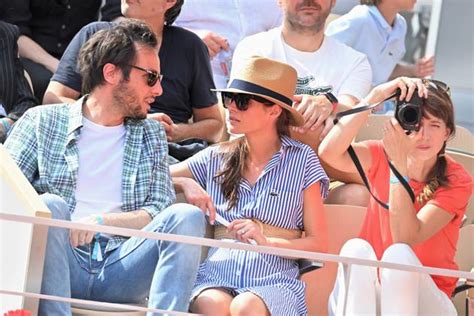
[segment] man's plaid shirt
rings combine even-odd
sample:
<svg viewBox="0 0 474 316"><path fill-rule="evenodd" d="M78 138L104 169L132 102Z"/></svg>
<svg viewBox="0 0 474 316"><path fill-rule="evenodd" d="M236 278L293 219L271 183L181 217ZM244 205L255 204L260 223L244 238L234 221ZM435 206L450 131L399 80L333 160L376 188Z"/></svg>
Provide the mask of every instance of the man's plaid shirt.
<svg viewBox="0 0 474 316"><path fill-rule="evenodd" d="M68 204L72 214L76 205L75 194L79 164L79 156L77 144L82 125L82 104L86 98L82 98L72 104L38 106L27 111L17 122L7 140L5 146L22 171L38 193L51 193L61 196ZM169 171L167 159L168 152L165 132L160 123L152 120L125 120L126 135L123 165L122 188L122 210L125 212L137 210L145 210L153 218L161 211L173 203L175 196ZM113 236L105 249L109 251L119 246L127 238L118 236Z"/></svg>

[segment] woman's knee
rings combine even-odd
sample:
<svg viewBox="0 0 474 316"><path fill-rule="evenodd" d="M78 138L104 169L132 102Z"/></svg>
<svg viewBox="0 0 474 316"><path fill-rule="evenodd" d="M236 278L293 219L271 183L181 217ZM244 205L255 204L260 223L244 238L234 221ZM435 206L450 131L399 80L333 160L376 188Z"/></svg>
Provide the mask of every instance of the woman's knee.
<svg viewBox="0 0 474 316"><path fill-rule="evenodd" d="M376 260L376 256L372 246L366 240L359 238L355 238L347 241L342 247L340 253L341 256L345 256L350 257L366 259Z"/></svg>
<svg viewBox="0 0 474 316"><path fill-rule="evenodd" d="M70 220L71 219L71 215L69 209L69 207L65 200L61 197L57 195L48 193L45 193L40 196L42 200L46 205L51 212L51 217L54 219L66 220Z"/></svg>
<svg viewBox="0 0 474 316"><path fill-rule="evenodd" d="M224 292L217 289L210 289L204 291L195 299L190 308L191 312L196 313L208 315L230 315L230 304L233 298L228 294Z"/></svg>
<svg viewBox="0 0 474 316"><path fill-rule="evenodd" d="M388 247L385 251L382 257L381 261L385 262L405 264L418 265L420 264L419 260L413 250L409 245L401 243L397 243Z"/></svg>
<svg viewBox="0 0 474 316"><path fill-rule="evenodd" d="M249 292L245 292L236 296L232 301L230 308L231 315L269 315L269 312L265 304L261 298L254 294Z"/></svg>

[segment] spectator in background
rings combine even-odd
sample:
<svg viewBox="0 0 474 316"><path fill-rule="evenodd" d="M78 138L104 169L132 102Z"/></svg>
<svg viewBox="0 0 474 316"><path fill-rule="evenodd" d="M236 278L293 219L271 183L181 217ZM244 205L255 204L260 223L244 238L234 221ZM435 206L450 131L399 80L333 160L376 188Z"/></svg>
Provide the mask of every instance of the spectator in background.
<svg viewBox="0 0 474 316"><path fill-rule="evenodd" d="M230 76L232 56L237 45L243 38L253 34L269 30L281 24L282 14L275 0L193 0L191 1L185 1L180 14L175 23L178 26L185 28L194 32L204 41L208 48L212 67L214 82L217 88L226 88Z"/></svg>
<svg viewBox="0 0 474 316"><path fill-rule="evenodd" d="M75 35L84 25L97 20L99 10L102 0L15 0L13 1L4 1L3 8L3 20L19 27L21 35L18 40L19 52L23 65L31 77L36 98L41 101L52 74L57 70L59 60L70 42Z"/></svg>
<svg viewBox="0 0 474 316"><path fill-rule="evenodd" d="M204 44L194 33L172 25L179 13L184 0L143 0L141 1L122 1L121 8L124 16L139 19L147 23L155 33L159 40L159 57L162 62L163 86L163 94L155 98L150 108L148 118L158 120L164 125L169 143L169 154L173 157L172 161L183 160L206 147L208 142L217 142L220 138L223 126L223 118L219 110L215 93L211 91L214 87L207 48ZM78 33L69 46L61 60L57 71L54 75L46 92L44 103L72 102L81 96L81 77L77 70L77 56L81 46L90 36L100 29L113 27L114 22L96 22L85 27ZM193 123L188 122L192 117ZM114 18L112 14L108 17Z"/></svg>
<svg viewBox="0 0 474 316"><path fill-rule="evenodd" d="M298 78L294 99L296 109L303 115L305 122L304 126L291 129L291 136L309 145L316 151L322 138L326 135L333 125L330 115L352 107L370 91L372 77L372 72L366 56L338 41L324 35L324 25L336 0L279 0L279 4L282 9L284 17L282 26L274 29L247 37L240 42L234 54L231 81L234 72L239 70L248 58L254 55L269 57L289 64L297 70ZM325 203L367 205L368 197L367 191L363 186L355 184L343 187L349 190L350 194L346 196L341 189L337 194L330 193ZM338 174L336 178L346 182L360 182L358 175L342 175ZM332 103L325 95L328 91L337 96L339 103ZM331 177L336 177L332 170L326 170Z"/></svg>
<svg viewBox="0 0 474 316"><path fill-rule="evenodd" d="M19 36L19 29L14 25L0 21L0 49L0 143L4 142L10 129L13 125L23 114L26 110L38 104L32 92L29 84L25 76L24 69L18 57L18 51L17 40Z"/></svg>
<svg viewBox="0 0 474 316"><path fill-rule="evenodd" d="M387 0L360 0L361 5L355 6L351 11L331 22L326 29L326 35L342 42L367 56L373 71L372 84L375 86L397 77L404 76L423 78L434 74L434 56L419 59L415 64L408 64L400 62L405 54L405 38L407 30L407 25L404 18L398 12L412 10L416 1L412 0L395 1Z"/></svg>

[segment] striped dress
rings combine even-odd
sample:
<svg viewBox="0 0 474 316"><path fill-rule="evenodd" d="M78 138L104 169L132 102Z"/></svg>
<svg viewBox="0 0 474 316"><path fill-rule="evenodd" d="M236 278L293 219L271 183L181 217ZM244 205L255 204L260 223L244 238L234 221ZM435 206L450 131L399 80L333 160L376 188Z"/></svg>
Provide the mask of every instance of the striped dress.
<svg viewBox="0 0 474 316"><path fill-rule="evenodd" d="M310 147L287 137L282 137L281 149L271 159L253 187L243 178L239 186L239 200L234 208L227 212L227 203L223 197L220 185L213 177L222 166L222 157L219 153L219 146L210 147L194 156L188 161L188 165L195 179L210 195L219 214L229 221L245 218L256 218L264 223L288 229L303 229L303 190L320 181L322 197L326 197L329 181L316 155ZM246 292L252 292L263 300L272 315L307 315L304 292L305 284L298 279L299 275L298 265L295 260L272 255L239 250L220 248L211 248L207 258L200 266L192 297L194 298L206 288L224 288L234 295Z"/></svg>

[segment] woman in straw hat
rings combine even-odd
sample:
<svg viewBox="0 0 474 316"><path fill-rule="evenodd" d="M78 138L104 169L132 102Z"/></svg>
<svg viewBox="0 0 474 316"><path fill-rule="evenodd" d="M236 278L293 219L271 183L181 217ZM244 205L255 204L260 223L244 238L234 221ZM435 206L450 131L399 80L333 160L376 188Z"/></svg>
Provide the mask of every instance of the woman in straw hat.
<svg viewBox="0 0 474 316"><path fill-rule="evenodd" d="M212 147L181 163L170 167L176 189L183 192L188 202L198 206L210 215L211 225L214 221L216 213L230 223L227 228L215 221L215 238L254 243L261 245L312 251L326 251L327 233L322 202L327 193L328 179L313 150L309 147L288 137L288 125L301 126L304 118L291 106L296 83L296 71L289 65L266 58L252 57L233 79L227 89L217 90L221 93L224 106L229 109L228 127L231 132L245 136ZM211 247L207 258L200 267L193 295L192 311L208 315L248 314L257 315L302 315L307 313L304 292L304 283L298 279L299 273L296 260L273 255Z"/></svg>

